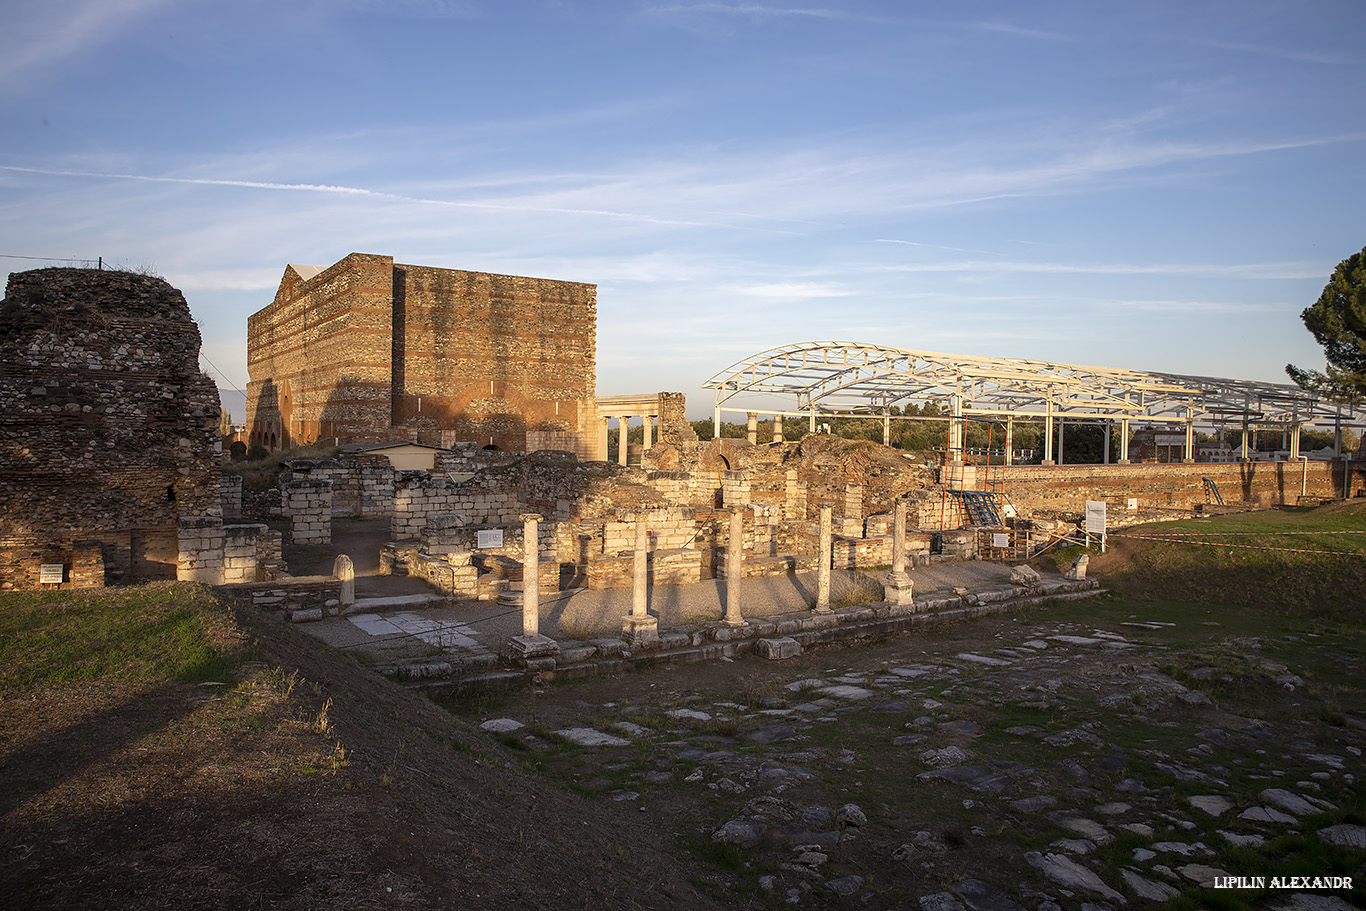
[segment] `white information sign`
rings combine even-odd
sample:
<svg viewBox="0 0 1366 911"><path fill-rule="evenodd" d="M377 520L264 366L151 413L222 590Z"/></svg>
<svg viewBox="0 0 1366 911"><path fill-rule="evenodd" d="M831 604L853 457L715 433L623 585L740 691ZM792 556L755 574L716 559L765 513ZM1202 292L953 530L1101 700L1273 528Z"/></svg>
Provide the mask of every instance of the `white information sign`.
<svg viewBox="0 0 1366 911"><path fill-rule="evenodd" d="M1008 533L993 533L992 538L992 548L1008 548L1010 545L1010 537Z"/></svg>
<svg viewBox="0 0 1366 911"><path fill-rule="evenodd" d="M1127 499L1127 509L1130 511L1136 511L1138 508L1138 499L1133 497Z"/></svg>
<svg viewBox="0 0 1366 911"><path fill-rule="evenodd" d="M1106 530L1106 501L1092 501L1088 500L1085 504L1085 531L1089 534L1105 535Z"/></svg>
<svg viewBox="0 0 1366 911"><path fill-rule="evenodd" d="M480 549L489 548L498 548L504 545L503 529L481 529L477 531L477 545Z"/></svg>
<svg viewBox="0 0 1366 911"><path fill-rule="evenodd" d="M65 568L64 564L40 564L40 584L59 584L64 582L64 574Z"/></svg>
<svg viewBox="0 0 1366 911"><path fill-rule="evenodd" d="M1155 444L1161 446L1184 446L1186 442L1186 438L1184 434L1167 434L1159 433L1154 435Z"/></svg>

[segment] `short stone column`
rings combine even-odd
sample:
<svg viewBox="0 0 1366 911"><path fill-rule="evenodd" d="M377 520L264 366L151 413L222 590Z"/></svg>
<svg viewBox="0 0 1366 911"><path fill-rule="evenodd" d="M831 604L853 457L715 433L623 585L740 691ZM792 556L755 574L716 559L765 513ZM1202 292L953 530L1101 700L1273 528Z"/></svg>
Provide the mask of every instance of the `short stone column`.
<svg viewBox="0 0 1366 911"><path fill-rule="evenodd" d="M629 415L618 416L619 427L618 450L618 463L623 466L628 464L628 429Z"/></svg>
<svg viewBox="0 0 1366 911"><path fill-rule="evenodd" d="M730 525L727 549L727 585L725 615L722 621L723 626L736 627L747 625L741 614L740 592L743 552L743 509L732 509L730 516Z"/></svg>
<svg viewBox="0 0 1366 911"><path fill-rule="evenodd" d="M817 593L816 611L830 612L830 596L832 553L832 508L828 506L820 506L819 533Z"/></svg>
<svg viewBox="0 0 1366 911"><path fill-rule="evenodd" d="M332 576L340 581L340 608L343 613L355 604L355 576L353 560L347 555L341 554L335 558Z"/></svg>
<svg viewBox="0 0 1366 911"><path fill-rule="evenodd" d="M521 660L540 659L552 659L559 654L559 646L555 641L539 634L539 558L538 524L542 517L538 514L523 514L518 517L524 523L523 572L523 634L510 640L510 647L513 655Z"/></svg>
<svg viewBox="0 0 1366 911"><path fill-rule="evenodd" d="M1089 555L1085 553L1081 553L1074 561L1071 567L1064 575L1066 579L1074 581L1085 580L1089 561Z"/></svg>
<svg viewBox="0 0 1366 911"><path fill-rule="evenodd" d="M778 443L784 442L783 418L781 414L775 414L773 417L773 442Z"/></svg>
<svg viewBox="0 0 1366 911"><path fill-rule="evenodd" d="M635 547L633 555L633 590L632 613L623 619L623 636L633 647L644 648L657 646L659 642L657 624L657 618L648 615L648 535L647 524L643 518L637 518L635 530Z"/></svg>
<svg viewBox="0 0 1366 911"><path fill-rule="evenodd" d="M647 414L643 416L643 442L642 451L648 450L652 448L653 423L656 416Z"/></svg>
<svg viewBox="0 0 1366 911"><path fill-rule="evenodd" d="M750 444L757 444L757 413L753 412L747 412L747 439Z"/></svg>
<svg viewBox="0 0 1366 911"><path fill-rule="evenodd" d="M895 505L894 514L893 561L892 569L884 579L884 602L900 605L913 604L913 586L911 578L906 572L906 505L904 500L898 500Z"/></svg>

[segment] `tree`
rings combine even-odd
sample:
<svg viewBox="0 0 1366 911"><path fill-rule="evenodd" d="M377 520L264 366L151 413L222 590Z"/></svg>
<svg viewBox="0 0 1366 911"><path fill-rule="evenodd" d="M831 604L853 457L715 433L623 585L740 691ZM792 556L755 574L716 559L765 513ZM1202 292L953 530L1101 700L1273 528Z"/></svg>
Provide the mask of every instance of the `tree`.
<svg viewBox="0 0 1366 911"><path fill-rule="evenodd" d="M1327 363L1326 374L1287 365L1286 372L1298 385L1307 390L1321 392L1335 398L1347 398L1366 394L1366 248L1339 263L1317 302L1300 313L1302 320L1324 350Z"/></svg>

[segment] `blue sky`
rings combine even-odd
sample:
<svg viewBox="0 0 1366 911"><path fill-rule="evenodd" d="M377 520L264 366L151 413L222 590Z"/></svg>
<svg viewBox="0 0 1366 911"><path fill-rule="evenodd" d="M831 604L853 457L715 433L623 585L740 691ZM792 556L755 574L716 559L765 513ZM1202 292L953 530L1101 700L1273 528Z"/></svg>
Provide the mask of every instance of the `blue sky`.
<svg viewBox="0 0 1366 911"><path fill-rule="evenodd" d="M597 283L599 394L684 390L694 416L710 416L710 395L698 385L741 357L777 345L820 339L1284 382L1284 363L1322 368L1322 353L1299 320L1339 261L1366 246L1366 5L1356 0L1104 3L1088 2L490 2L483 0L0 0L6 37L0 80L0 265L8 272L46 264L14 256L92 259L154 269L186 293L222 387L245 386L245 318L270 302L286 263L328 265L352 251L391 255L400 262Z"/></svg>

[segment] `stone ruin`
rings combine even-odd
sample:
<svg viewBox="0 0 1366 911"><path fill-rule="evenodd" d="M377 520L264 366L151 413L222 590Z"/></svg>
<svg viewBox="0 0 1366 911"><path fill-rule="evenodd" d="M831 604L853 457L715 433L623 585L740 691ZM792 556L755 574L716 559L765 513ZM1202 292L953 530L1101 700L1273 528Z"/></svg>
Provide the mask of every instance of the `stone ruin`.
<svg viewBox="0 0 1366 911"><path fill-rule="evenodd" d="M942 472L896 449L824 435L764 445L733 439L698 441L685 420L682 394L659 394L660 436L642 451L639 468L606 461L584 462L566 451L499 452L466 441L438 454L434 471L396 471L382 455L361 453L352 460L288 462L269 513L289 520L288 539L297 545L329 546L335 515L387 518L392 539L380 555L383 571L419 577L450 598L531 604L544 592L689 584L722 576L737 583L740 578L839 569L891 568L884 581L889 606L906 613L920 609L904 570L911 564L972 558L985 550L981 529L964 528L957 499L946 495ZM12 275L0 312L0 394L5 432L0 454L0 588L80 587L168 578L245 586L261 606L289 609L299 620L338 614L352 599L354 569L343 563L333 577L288 578L281 556L285 536L262 523L224 525L224 517L261 513L259 500L244 509L240 477L222 476L216 388L197 368L200 337L182 294L161 279L121 272L48 268ZM643 602L635 605L623 631L634 645L648 647L657 636ZM730 637L744 636L736 602L719 621ZM529 620L521 656L536 660L541 638ZM1028 522L1010 531L1029 537Z"/></svg>
<svg viewBox="0 0 1366 911"><path fill-rule="evenodd" d="M219 401L216 385L198 369L200 334L182 294L160 278L124 272L53 268L11 274L0 310L0 588L80 587L178 577L182 516L219 517Z"/></svg>

